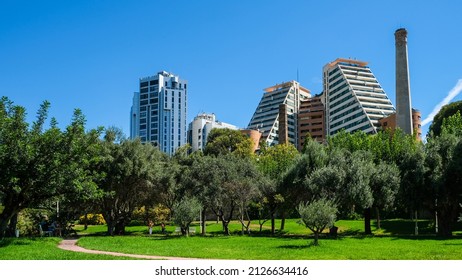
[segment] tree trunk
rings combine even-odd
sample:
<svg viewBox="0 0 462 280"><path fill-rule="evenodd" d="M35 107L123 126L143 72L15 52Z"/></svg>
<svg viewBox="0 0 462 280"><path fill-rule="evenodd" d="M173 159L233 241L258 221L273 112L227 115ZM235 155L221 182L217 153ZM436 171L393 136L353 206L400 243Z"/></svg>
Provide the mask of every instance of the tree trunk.
<svg viewBox="0 0 462 280"><path fill-rule="evenodd" d="M125 222L123 220L119 220L115 225L115 234L120 235L124 235L125 233Z"/></svg>
<svg viewBox="0 0 462 280"><path fill-rule="evenodd" d="M378 207L376 207L377 223L377 228L380 229L381 229L381 222L380 215L380 211Z"/></svg>
<svg viewBox="0 0 462 280"><path fill-rule="evenodd" d="M275 217L274 213L271 213L271 234L274 235L275 233Z"/></svg>
<svg viewBox="0 0 462 280"><path fill-rule="evenodd" d="M15 236L15 233L17 225L18 219L18 214L20 213L15 213L10 219L10 221L8 227L7 236Z"/></svg>
<svg viewBox="0 0 462 280"><path fill-rule="evenodd" d="M418 235L419 234L418 225L418 213L416 209L414 218L415 220L415 235Z"/></svg>
<svg viewBox="0 0 462 280"><path fill-rule="evenodd" d="M450 209L440 209L438 217L438 236L440 236L446 238L452 237L453 228L453 224L456 219L454 215L452 214Z"/></svg>
<svg viewBox="0 0 462 280"><path fill-rule="evenodd" d="M365 230L365 234L372 234L371 227L371 208L367 208L364 210L364 214Z"/></svg>
<svg viewBox="0 0 462 280"><path fill-rule="evenodd" d="M280 231L283 231L285 227L285 212L287 211L283 210L281 214L281 220Z"/></svg>
<svg viewBox="0 0 462 280"><path fill-rule="evenodd" d="M8 236L8 226L12 217L18 213L19 213L20 209L16 209L7 205L3 205L5 206L2 213L0 215L0 238L2 238Z"/></svg>
<svg viewBox="0 0 462 280"><path fill-rule="evenodd" d="M228 228L229 222L227 222L223 219L222 221L223 229L225 235L230 235L229 230L229 226Z"/></svg>
<svg viewBox="0 0 462 280"><path fill-rule="evenodd" d="M202 222L201 227L201 233L204 237L206 234L206 220L205 209L202 209L201 213L202 217L201 222Z"/></svg>
<svg viewBox="0 0 462 280"><path fill-rule="evenodd" d="M318 231L314 231L314 240L313 244L314 246L318 246L319 244L319 240L318 242L319 237L319 233Z"/></svg>
<svg viewBox="0 0 462 280"><path fill-rule="evenodd" d="M106 222L107 226L107 231L106 235L111 236L113 236L114 235L115 221L111 214L106 213L105 215L103 212L103 216Z"/></svg>
<svg viewBox="0 0 462 280"><path fill-rule="evenodd" d="M88 228L88 215L89 214L85 213L84 220L84 230L87 230Z"/></svg>

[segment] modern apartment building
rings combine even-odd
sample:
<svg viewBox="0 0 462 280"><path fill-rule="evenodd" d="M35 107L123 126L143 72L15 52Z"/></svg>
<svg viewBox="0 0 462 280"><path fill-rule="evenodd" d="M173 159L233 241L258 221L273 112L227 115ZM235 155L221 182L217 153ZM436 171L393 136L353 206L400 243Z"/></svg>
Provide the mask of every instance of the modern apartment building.
<svg viewBox="0 0 462 280"><path fill-rule="evenodd" d="M421 140L422 135L421 122L421 114L419 110L413 108L412 111L412 122L413 134L417 139ZM383 130L389 129L394 130L398 127L397 122L397 118L396 113L394 113L380 120L379 119L380 125L381 125Z"/></svg>
<svg viewBox="0 0 462 280"><path fill-rule="evenodd" d="M210 132L214 128L227 128L235 130L239 130L236 126L222 122L216 120L215 114L207 114L203 113L196 116L193 121L189 124L188 133L188 141L191 146L192 151L203 150L207 142L207 138Z"/></svg>
<svg viewBox="0 0 462 280"><path fill-rule="evenodd" d="M350 59L340 58L325 65L323 69L323 93L325 97L326 123L326 135L331 136L343 129L349 132L360 130L370 134L376 133L380 126L379 120L395 112L394 107L385 92L368 66L366 62Z"/></svg>
<svg viewBox="0 0 462 280"><path fill-rule="evenodd" d="M321 143L325 140L325 110L323 100L323 95L319 94L307 100L300 103L300 107L298 117L298 133L299 137L298 144L298 149L301 151L304 145L306 137L310 137Z"/></svg>
<svg viewBox="0 0 462 280"><path fill-rule="evenodd" d="M131 138L139 137L142 142L148 142L159 147L160 150L170 155L174 154L177 148L186 144L187 134L187 127L186 123L187 113L187 81L171 73L161 71L155 75L139 79L139 92L134 92L133 103L131 110L130 135Z"/></svg>
<svg viewBox="0 0 462 280"><path fill-rule="evenodd" d="M300 103L310 98L310 91L302 86L296 81L290 81L273 86L265 89L262 97L248 125L248 129L259 130L262 134L261 139L266 141L268 146L272 146L278 144L280 139L280 132L287 133L287 142L297 146L298 144L298 131L297 126ZM285 116L280 116L280 111L285 112ZM281 103L285 105L280 108Z"/></svg>

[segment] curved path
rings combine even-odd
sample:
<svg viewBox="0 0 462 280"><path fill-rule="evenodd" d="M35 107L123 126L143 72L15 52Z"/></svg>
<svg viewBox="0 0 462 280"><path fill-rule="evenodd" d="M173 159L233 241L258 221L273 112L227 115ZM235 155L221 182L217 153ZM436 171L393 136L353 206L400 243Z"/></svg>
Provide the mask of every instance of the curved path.
<svg viewBox="0 0 462 280"><path fill-rule="evenodd" d="M86 249L77 245L78 239L64 239L59 243L58 248L65 250L77 252L87 253L94 254L101 254L115 256L120 256L145 259L169 260L193 260L194 258L171 257L163 256L142 255L136 254L129 254L116 252L112 252L95 250Z"/></svg>

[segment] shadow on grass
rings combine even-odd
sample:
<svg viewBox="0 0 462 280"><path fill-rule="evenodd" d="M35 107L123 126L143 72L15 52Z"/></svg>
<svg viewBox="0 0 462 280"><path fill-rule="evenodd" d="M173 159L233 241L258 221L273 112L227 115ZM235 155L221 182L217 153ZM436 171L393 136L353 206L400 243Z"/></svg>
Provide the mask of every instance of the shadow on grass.
<svg viewBox="0 0 462 280"><path fill-rule="evenodd" d="M47 240L42 238L44 237L22 237L20 238L12 237L10 238L5 238L0 240L0 248L10 246L27 246L31 245L31 242L43 240Z"/></svg>
<svg viewBox="0 0 462 280"><path fill-rule="evenodd" d="M284 245L278 246L275 248L281 249L298 250L305 250L314 247L318 247L314 245L313 244L312 242L304 245Z"/></svg>
<svg viewBox="0 0 462 280"><path fill-rule="evenodd" d="M0 240L0 248L2 247L6 247L13 243L13 239L11 238L4 238Z"/></svg>

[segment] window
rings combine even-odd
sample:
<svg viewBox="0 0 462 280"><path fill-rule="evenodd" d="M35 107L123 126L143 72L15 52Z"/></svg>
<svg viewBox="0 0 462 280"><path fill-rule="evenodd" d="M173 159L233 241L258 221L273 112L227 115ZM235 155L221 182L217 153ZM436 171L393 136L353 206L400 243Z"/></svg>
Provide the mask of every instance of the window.
<svg viewBox="0 0 462 280"><path fill-rule="evenodd" d="M147 87L148 86L148 82L142 82L141 84L140 82L140 87Z"/></svg>
<svg viewBox="0 0 462 280"><path fill-rule="evenodd" d="M150 83L150 85L158 85L159 81L160 80L151 80Z"/></svg>

